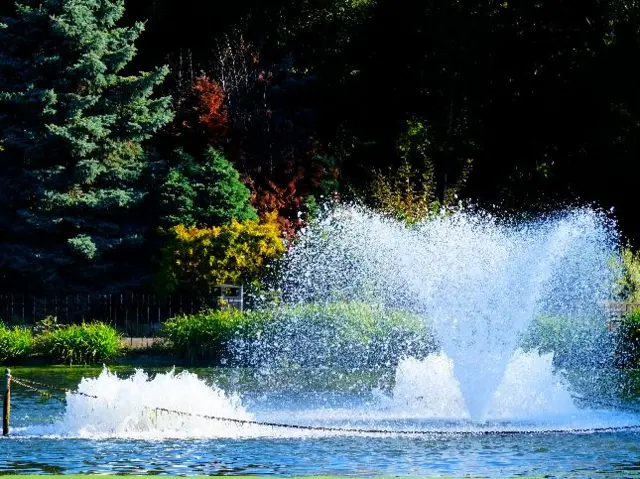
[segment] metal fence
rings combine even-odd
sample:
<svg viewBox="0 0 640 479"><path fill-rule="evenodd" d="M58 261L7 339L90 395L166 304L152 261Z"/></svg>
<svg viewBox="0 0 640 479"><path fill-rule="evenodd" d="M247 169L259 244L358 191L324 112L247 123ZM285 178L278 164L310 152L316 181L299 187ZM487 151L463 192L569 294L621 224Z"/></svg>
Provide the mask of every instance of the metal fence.
<svg viewBox="0 0 640 479"><path fill-rule="evenodd" d="M155 337L162 323L171 318L183 314L194 314L205 309L233 308L243 310L243 286L221 285L215 289L215 293L208 300L201 297L181 295L160 296L149 294L95 294L73 295L34 295L0 294L0 321L10 324L32 325L39 321L48 317L55 317L59 323L68 324L97 320L111 324L129 337ZM623 316L631 311L640 309L640 303L607 302L602 305L608 313L608 328L614 331Z"/></svg>
<svg viewBox="0 0 640 479"><path fill-rule="evenodd" d="M143 294L96 294L48 296L7 294L0 295L0 320L10 324L32 325L48 317L55 317L58 323L70 324L96 320L111 324L127 336L134 337L152 337L156 335L162 323L171 318L183 314L193 314L206 309L234 308L242 310L243 306L242 287L225 286L219 293L207 299L200 297L180 295L162 296ZM235 292L230 288L238 288Z"/></svg>

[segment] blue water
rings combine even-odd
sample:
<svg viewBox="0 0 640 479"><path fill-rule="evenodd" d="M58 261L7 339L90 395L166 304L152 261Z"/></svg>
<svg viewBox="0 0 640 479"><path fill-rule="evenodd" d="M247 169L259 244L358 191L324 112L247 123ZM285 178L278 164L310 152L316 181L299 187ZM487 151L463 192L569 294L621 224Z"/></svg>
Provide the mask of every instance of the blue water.
<svg viewBox="0 0 640 479"><path fill-rule="evenodd" d="M92 440L28 438L14 438L1 441L0 473L55 473L60 474L83 473L157 474L221 474L307 475L330 474L367 477L376 476L460 476L497 477L542 474L554 477L564 474L574 477L640 477L640 435L616 433L580 436L566 435L437 439L376 438L275 439L150 441L132 440Z"/></svg>
<svg viewBox="0 0 640 479"><path fill-rule="evenodd" d="M176 475L239 475L250 474L283 476L302 475L335 475L361 477L381 476L428 477L446 476L509 477L523 475L544 475L548 477L640 477L640 434L636 432L537 434L506 436L471 436L370 437L356 436L320 437L265 437L160 439L92 438L67 437L49 434L38 426L53 423L64 414L65 404L51 400L44 402L31 392L14 386L12 398L12 436L0 439L0 474L54 473L58 474L91 473ZM367 397L360 392L315 391L306 395L298 393L298 410L307 402L341 403L344 408L361 406ZM246 394L247 410L273 416L274 397L291 397L296 395L286 391L261 391L253 384ZM66 388L76 386L80 375L96 376L100 371L69 372L62 369L40 374L25 370L21 373L36 380L46 379ZM408 419L401 424L405 427L425 425L417 419ZM290 420L294 422L295 413L291 412ZM286 420L286 414L278 419Z"/></svg>

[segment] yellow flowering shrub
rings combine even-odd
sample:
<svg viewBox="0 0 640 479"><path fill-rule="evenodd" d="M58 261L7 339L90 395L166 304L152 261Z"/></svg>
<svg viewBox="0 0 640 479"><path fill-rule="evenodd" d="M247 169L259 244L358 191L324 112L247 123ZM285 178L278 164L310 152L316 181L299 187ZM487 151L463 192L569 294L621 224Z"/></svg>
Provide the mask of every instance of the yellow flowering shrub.
<svg viewBox="0 0 640 479"><path fill-rule="evenodd" d="M367 196L376 208L398 219L410 223L418 221L438 213L441 205L436 193L436 183L431 162L426 162L425 172L420 172L406 161L396 170L385 174L378 170L374 170Z"/></svg>
<svg viewBox="0 0 640 479"><path fill-rule="evenodd" d="M240 222L234 219L229 224L217 227L201 228L178 225L171 228L167 232L168 240L163 252L160 280L160 287L167 292L171 292L182 286L187 286L188 290L201 294L208 294L214 286L221 284L237 284L257 274L266 262L281 255L285 248L276 212L265 215L262 220L248 220Z"/></svg>

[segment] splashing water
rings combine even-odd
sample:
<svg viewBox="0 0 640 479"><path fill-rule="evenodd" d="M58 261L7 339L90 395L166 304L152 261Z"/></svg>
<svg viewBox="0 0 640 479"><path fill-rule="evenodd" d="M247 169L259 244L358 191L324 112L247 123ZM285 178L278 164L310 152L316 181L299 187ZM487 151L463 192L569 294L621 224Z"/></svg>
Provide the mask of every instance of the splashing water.
<svg viewBox="0 0 640 479"><path fill-rule="evenodd" d="M410 227L376 214L363 207L348 205L331 208L308 230L288 256L280 288L290 304L309 302L330 302L340 299L374 301L387 307L407 310L427 318L454 370L467 409L473 418L481 419L487 415L490 402L523 335L537 315L548 314L581 315L591 336L588 340L596 343L605 323L600 304L610 296L612 273L609 263L616 254L616 235L613 223L600 213L586 208L567 211L525 223L510 225L486 213L460 211Z"/></svg>
<svg viewBox="0 0 640 479"><path fill-rule="evenodd" d="M536 352L526 353L518 349L509 362L503 378L489 402L487 420L543 420L548 421L553 418L565 419L581 412L576 406L566 385L562 379L553 374L552 354L540 355ZM453 361L444 354L439 352L421 361L411 358L403 359L397 368L395 386L391 397L381 396L381 401L384 406L393 410L401 410L413 413L417 416L444 419L471 419L463 397L459 382L454 373Z"/></svg>
<svg viewBox="0 0 640 479"><path fill-rule="evenodd" d="M540 355L535 352L525 353L518 349L510 360L501 383L494 394L488 412L488 417L512 420L516 420L523 417L540 421L548 421L552 418L559 418L572 417L578 415L580 411L574 402L567 383L561 376L554 374L552 364L553 354Z"/></svg>
<svg viewBox="0 0 640 479"><path fill-rule="evenodd" d="M221 429L228 436L247 434L234 424L205 420L196 415L212 415L240 419L251 419L237 395L230 396L215 386L209 386L194 374L184 371L178 374L171 372L156 375L152 380L143 370L138 370L131 377L123 379L105 369L98 378L83 378L76 391L98 398L67 393L67 405L63 416L53 425L38 432L68 436L97 438L104 437L156 438L175 437L204 437L221 435ZM155 411L157 407L187 413L179 415Z"/></svg>
<svg viewBox="0 0 640 479"><path fill-rule="evenodd" d="M580 409L575 406L565 385L552 373L551 356L518 351L509 362L503 379L491 399L486 420L482 422L471 421L451 359L442 354L433 354L423 360L409 358L402 360L396 372L396 383L391 396L375 389L369 397L334 401L322 396L310 401L309 397L296 398L265 394L263 401L254 402L250 412L239 395L228 395L215 385L208 385L194 374L188 372L159 374L152 378L139 369L131 378L120 378L105 369L98 377L81 381L77 391L97 398L69 393L63 415L52 425L33 425L20 431L20 435L35 435L53 437L153 439L295 437L341 436L350 432L294 429L212 420L202 416L214 416L243 420L341 428L383 429L389 431L415 430L424 432L426 438L431 433L456 432L562 430L637 425L639 416L618 411ZM153 413L157 407L182 412L186 414Z"/></svg>
<svg viewBox="0 0 640 479"><path fill-rule="evenodd" d="M429 355L424 361L413 358L402 359L396 370L395 383L391 397L383 395L379 390L374 393L378 395L381 406L388 409L417 417L422 417L444 419L468 419L469 415L460 388L460 383L455 377L452 360L442 353Z"/></svg>

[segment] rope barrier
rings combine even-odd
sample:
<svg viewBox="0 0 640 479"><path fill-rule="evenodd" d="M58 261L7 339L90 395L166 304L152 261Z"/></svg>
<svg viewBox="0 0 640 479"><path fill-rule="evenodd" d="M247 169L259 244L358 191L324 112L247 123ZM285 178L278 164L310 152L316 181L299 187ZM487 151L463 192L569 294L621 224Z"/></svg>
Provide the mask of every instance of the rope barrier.
<svg viewBox="0 0 640 479"><path fill-rule="evenodd" d="M466 436L481 435L522 435L545 434L588 433L615 432L640 430L640 424L636 425L589 428L526 430L483 430L469 431L441 430L399 430L383 429L349 428L322 426L300 425L283 423L267 422L215 416L180 411L157 407L157 411L197 417L216 421L236 423L242 425L253 425L267 427L310 430L314 431L347 433L368 434L422 435L440 435L449 436L462 435Z"/></svg>
<svg viewBox="0 0 640 479"><path fill-rule="evenodd" d="M209 415L181 411L160 407L154 407L144 406L144 408L152 411L172 414L243 425L326 432L335 432L345 434L351 433L356 434L369 434L438 436L492 436L570 434L581 434L631 431L640 431L640 424L623 426L596 427L592 428L509 430L495 430L489 429L472 431L440 430L404 430L319 426L260 421ZM52 394L38 387L71 393L99 400L97 396L78 391L73 391L22 378L11 377L11 381L27 389L32 390L46 398L52 398L64 403L67 399ZM577 396L576 399L584 399Z"/></svg>
<svg viewBox="0 0 640 479"><path fill-rule="evenodd" d="M67 400L66 399L54 395L46 391L38 389L35 387L27 384L18 379L14 376L11 377L11 382L19 385L27 389L34 391L44 398L48 398L55 399L63 403Z"/></svg>
<svg viewBox="0 0 640 479"><path fill-rule="evenodd" d="M83 396L88 397L95 399L99 399L97 396L78 391L74 391L66 388L62 388L55 386L49 385L39 382L32 380L21 378L20 381L31 385L32 389L39 387L44 389L53 390L65 393L70 393ZM15 376L12 376L12 381L15 381Z"/></svg>

